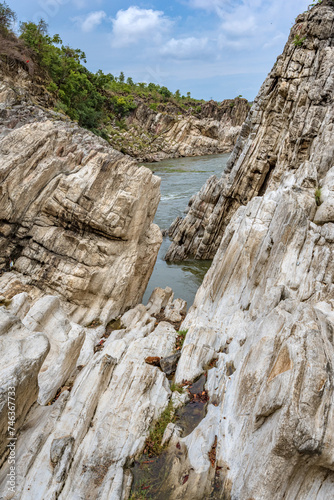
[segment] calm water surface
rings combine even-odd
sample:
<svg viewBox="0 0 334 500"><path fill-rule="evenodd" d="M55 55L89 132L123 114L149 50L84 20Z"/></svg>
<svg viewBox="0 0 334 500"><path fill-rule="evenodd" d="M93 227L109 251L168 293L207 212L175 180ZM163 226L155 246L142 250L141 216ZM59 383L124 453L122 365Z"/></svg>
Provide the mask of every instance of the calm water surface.
<svg viewBox="0 0 334 500"><path fill-rule="evenodd" d="M191 197L198 192L208 178L214 174L220 177L226 166L229 154L216 155L165 160L158 163L148 163L144 165L149 168L162 179L161 184L161 199L154 222L163 230L168 229L177 216L184 216L184 212ZM163 259L171 242L168 237L165 237L162 244L155 267L142 302L146 304L154 288L159 287L164 288L168 286L172 288L175 294L175 298L182 298L188 302L188 308L192 305L197 291L202 282L205 275L211 264L211 261L199 261L189 260L177 263L166 263Z"/></svg>

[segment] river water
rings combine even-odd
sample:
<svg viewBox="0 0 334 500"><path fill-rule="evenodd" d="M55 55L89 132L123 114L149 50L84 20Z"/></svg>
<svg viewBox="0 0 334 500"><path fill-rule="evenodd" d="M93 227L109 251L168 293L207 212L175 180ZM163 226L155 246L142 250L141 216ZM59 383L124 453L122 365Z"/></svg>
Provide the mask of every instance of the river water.
<svg viewBox="0 0 334 500"><path fill-rule="evenodd" d="M191 157L165 160L157 163L149 163L143 164L152 170L155 174L161 178L161 199L154 222L163 230L168 229L177 216L183 216L190 198L199 191L207 179L214 174L220 177L226 166L229 154ZM175 263L167 263L163 259L171 242L168 237L164 237L154 270L144 296L143 303L147 303L152 292L157 287L164 288L168 286L172 288L176 298L181 298L187 301L189 308L192 304L197 291L202 282L205 275L211 265L211 261L201 261L191 260Z"/></svg>

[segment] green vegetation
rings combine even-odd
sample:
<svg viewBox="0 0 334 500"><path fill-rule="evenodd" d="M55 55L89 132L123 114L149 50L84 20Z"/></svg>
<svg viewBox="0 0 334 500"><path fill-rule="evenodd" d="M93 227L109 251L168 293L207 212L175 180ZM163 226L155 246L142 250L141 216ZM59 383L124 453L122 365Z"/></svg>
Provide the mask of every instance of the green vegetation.
<svg viewBox="0 0 334 500"><path fill-rule="evenodd" d="M3 41L7 38L14 40L31 54L30 61L20 61L32 64L38 69L38 73L45 82L45 87L55 98L57 102L55 110L65 114L82 126L107 139L114 132L108 129L112 123L122 130L126 130L124 119L142 102L150 106L152 110L164 112L164 108L173 105L180 114L201 110L199 105L203 102L191 98L190 92L185 96L178 90L173 94L167 87L152 83L135 83L131 77L126 78L123 72L117 77L110 73L105 74L100 70L95 73L90 72L85 66L87 56L79 49L74 49L69 46L65 45L58 34L50 35L45 21L41 19L37 24L31 21L20 23L19 38L11 31L11 27L16 19L16 15L9 7L6 2L0 2L0 35L4 38L0 42L0 57L8 56L8 51L4 52L4 45Z"/></svg>
<svg viewBox="0 0 334 500"><path fill-rule="evenodd" d="M155 424L151 431L149 436L146 441L144 453L150 456L157 456L162 452L163 448L161 444L164 433L168 424L175 421L175 411L171 400L168 405L161 415L159 419Z"/></svg>
<svg viewBox="0 0 334 500"><path fill-rule="evenodd" d="M178 336L176 342L176 349L179 350L182 348L187 334L188 332L188 330L182 330L177 332Z"/></svg>
<svg viewBox="0 0 334 500"><path fill-rule="evenodd" d="M16 20L16 15L10 8L6 2L2 2L4 3L0 3L0 32L4 34L8 33L12 25Z"/></svg>
<svg viewBox="0 0 334 500"><path fill-rule="evenodd" d="M320 206L321 204L321 197L322 191L320 187L318 187L315 191L315 198L317 206Z"/></svg>
<svg viewBox="0 0 334 500"><path fill-rule="evenodd" d="M173 382L170 387L171 391L173 392L177 392L181 394L184 392L184 388L180 385Z"/></svg>
<svg viewBox="0 0 334 500"><path fill-rule="evenodd" d="M129 500L146 500L150 498L147 492L139 489L139 491L137 491L131 494L131 495L129 498Z"/></svg>
<svg viewBox="0 0 334 500"><path fill-rule="evenodd" d="M293 41L293 42L296 47L302 46L305 40L306 40L306 36L301 38L300 35L296 35Z"/></svg>
<svg viewBox="0 0 334 500"><path fill-rule="evenodd" d="M157 111L158 105L157 103L154 103L150 104L150 109L151 109L155 111Z"/></svg>

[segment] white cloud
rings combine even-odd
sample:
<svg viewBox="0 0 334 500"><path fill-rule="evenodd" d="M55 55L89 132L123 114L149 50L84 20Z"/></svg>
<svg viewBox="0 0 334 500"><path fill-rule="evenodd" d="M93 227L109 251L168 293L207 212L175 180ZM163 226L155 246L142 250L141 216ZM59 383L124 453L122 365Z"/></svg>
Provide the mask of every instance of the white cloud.
<svg viewBox="0 0 334 500"><path fill-rule="evenodd" d="M92 5L90 4L93 3L89 0L72 0L75 7L79 9L89 8L88 7ZM94 0L94 2L95 6L96 6L100 5L103 1L104 0ZM64 4L68 3L69 0L57 0L59 4L60 3Z"/></svg>
<svg viewBox="0 0 334 500"><path fill-rule="evenodd" d="M140 40L156 40L160 38L162 33L168 31L172 24L172 22L169 18L165 16L163 11L159 11L150 9L142 9L136 6L132 6L125 10L121 10L117 12L115 19L112 19L113 27L113 45L119 47L130 45L136 43Z"/></svg>
<svg viewBox="0 0 334 500"><path fill-rule="evenodd" d="M259 32L259 28L256 22L256 20L253 15L248 15L243 18L233 16L229 16L227 20L222 23L221 27L224 33L226 33L232 36L238 37L253 36L257 36Z"/></svg>
<svg viewBox="0 0 334 500"><path fill-rule="evenodd" d="M201 9L209 11L215 11L222 8L227 5L231 4L230 0L189 0L189 6L196 9Z"/></svg>
<svg viewBox="0 0 334 500"><path fill-rule="evenodd" d="M107 17L107 14L103 11L97 11L93 12L90 12L87 16L83 17L77 17L73 19L80 27L83 32L87 33L93 31L96 27L100 25L105 18Z"/></svg>
<svg viewBox="0 0 334 500"><path fill-rule="evenodd" d="M276 46L279 51L282 45L282 39L287 36L282 34L282 27L286 25L288 20L293 21L296 12L305 10L305 5L308 0L297 0L290 2L283 8L281 0L241 0L237 2L226 0L208 0L206 7L205 6L204 0L189 0L189 5L198 8L214 9L221 23L217 32L218 45L219 49L230 49L232 52L244 50L250 52L257 50L267 50Z"/></svg>
<svg viewBox="0 0 334 500"><path fill-rule="evenodd" d="M178 59L184 59L199 58L203 55L208 53L209 49L209 42L208 38L201 38L190 37L186 38L178 39L173 38L168 41L161 49L161 54L172 57Z"/></svg>

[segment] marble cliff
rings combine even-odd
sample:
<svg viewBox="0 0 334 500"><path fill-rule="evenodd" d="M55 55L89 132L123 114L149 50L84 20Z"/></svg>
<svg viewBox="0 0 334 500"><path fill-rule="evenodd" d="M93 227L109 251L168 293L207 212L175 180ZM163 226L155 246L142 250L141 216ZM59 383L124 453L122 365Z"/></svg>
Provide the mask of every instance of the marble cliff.
<svg viewBox="0 0 334 500"><path fill-rule="evenodd" d="M162 239L152 221L159 198L158 180L147 171L80 129L32 103L10 104L11 87L3 83L1 141L1 251L2 261L0 323L0 498L31 500L78 499L124 500L144 497L131 492L134 462L143 454L148 433L170 401L175 408L184 406L190 398L187 387L204 374L206 412L191 432L185 434L177 421L169 423L164 436L165 447L162 472L153 497L159 500L327 500L334 496L334 258L334 104L334 1L325 0L297 18L284 51L262 87L236 145L227 171L220 180L212 178L193 201L186 219L175 224L175 241L170 254L175 258L216 256L186 318L183 300L175 300L171 289L156 289L146 307L139 302ZM8 392L16 393L16 491L8 489L7 408ZM164 359L174 359L180 330L187 332L176 369L174 387L169 385ZM160 368L147 360L159 359ZM172 392L176 384L186 389Z"/></svg>
<svg viewBox="0 0 334 500"><path fill-rule="evenodd" d="M333 37L331 16L319 19L325 8L330 12L330 7L323 2L317 8L298 17L285 47L283 54L279 56L271 72L265 81L243 126L235 148L226 169L221 178L211 177L198 194L190 200L186 217L177 219L169 230L173 241L166 257L170 261L188 258L205 259L214 258L226 228L232 217L240 206L246 206L251 199L277 189L282 183L283 179L300 169L311 168L316 169L319 181L324 175L332 158L332 138L330 126L332 113L331 101L332 97L333 59L332 49Z"/></svg>
<svg viewBox="0 0 334 500"><path fill-rule="evenodd" d="M170 103L155 111L142 102L137 108L126 120L128 130L123 132L119 131L118 135L111 137L112 145L140 161L158 161L168 158L175 158L183 156L197 156L230 152L233 150L242 126L249 112L250 105L246 99L238 98L232 100L226 100L219 104L213 101L207 102L199 107L199 111L194 115L177 106Z"/></svg>
<svg viewBox="0 0 334 500"><path fill-rule="evenodd" d="M162 239L159 228L152 223L159 202L160 180L147 169L138 167L135 161L110 148L106 142L40 105L26 92L24 84L28 76L20 70L15 80L4 78L0 88L1 117L0 140L0 268L2 272L12 270L0 278L0 288L5 298L12 298L14 291L31 290L35 298L42 293L55 293L61 297L73 319L87 324L97 318L105 322L140 302L153 268Z"/></svg>

